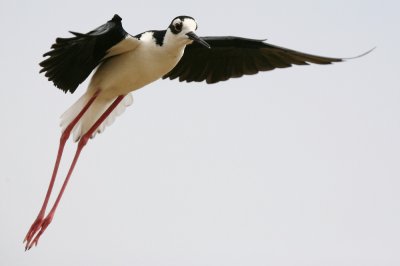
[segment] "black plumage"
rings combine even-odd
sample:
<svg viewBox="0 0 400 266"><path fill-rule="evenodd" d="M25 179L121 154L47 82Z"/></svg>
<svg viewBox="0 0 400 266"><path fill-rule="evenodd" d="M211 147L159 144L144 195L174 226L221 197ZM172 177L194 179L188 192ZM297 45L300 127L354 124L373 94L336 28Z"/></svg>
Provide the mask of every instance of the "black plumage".
<svg viewBox="0 0 400 266"><path fill-rule="evenodd" d="M168 73L162 77L173 79L179 78L179 81L196 82L206 81L208 83L213 83L247 75L257 74L260 71L268 71L277 68L285 68L294 65L307 65L308 63L321 64L330 64L333 62L340 62L344 59L317 56L296 51L266 43L262 40L248 39L246 38L226 36L228 37L200 37L211 46L211 50L195 42L185 48L184 55L177 65Z"/></svg>
<svg viewBox="0 0 400 266"><path fill-rule="evenodd" d="M73 93L76 89L91 73L106 55L107 51L126 37L128 33L122 28L121 19L117 14L112 19L103 25L85 34L74 32L70 32L75 36L70 38L57 38L55 43L51 46L51 50L42 56L49 57L40 63L41 68L40 73L44 72L49 81L53 82L55 86L66 92L68 91Z"/></svg>

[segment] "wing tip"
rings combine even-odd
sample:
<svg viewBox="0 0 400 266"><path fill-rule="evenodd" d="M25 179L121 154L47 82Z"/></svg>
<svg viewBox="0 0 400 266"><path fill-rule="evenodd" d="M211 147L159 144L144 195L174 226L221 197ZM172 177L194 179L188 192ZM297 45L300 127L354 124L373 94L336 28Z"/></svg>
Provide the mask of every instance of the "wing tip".
<svg viewBox="0 0 400 266"><path fill-rule="evenodd" d="M111 21L116 22L121 22L122 20L122 19L118 14L114 14L113 19L112 17Z"/></svg>
<svg viewBox="0 0 400 266"><path fill-rule="evenodd" d="M377 48L376 46L359 55L352 57L346 58L342 58L342 61L355 59L360 58L369 54Z"/></svg>

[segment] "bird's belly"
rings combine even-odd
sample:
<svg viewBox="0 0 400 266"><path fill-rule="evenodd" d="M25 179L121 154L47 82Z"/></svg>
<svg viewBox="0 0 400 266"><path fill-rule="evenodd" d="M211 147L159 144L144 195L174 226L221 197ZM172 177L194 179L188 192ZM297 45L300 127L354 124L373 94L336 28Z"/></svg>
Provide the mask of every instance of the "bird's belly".
<svg viewBox="0 0 400 266"><path fill-rule="evenodd" d="M180 60L181 56L172 56L169 54L163 54L137 50L110 58L101 64L93 76L88 89L95 90L100 90L103 97L112 99L120 95L124 95L130 92L138 89L160 78L171 70L177 63Z"/></svg>

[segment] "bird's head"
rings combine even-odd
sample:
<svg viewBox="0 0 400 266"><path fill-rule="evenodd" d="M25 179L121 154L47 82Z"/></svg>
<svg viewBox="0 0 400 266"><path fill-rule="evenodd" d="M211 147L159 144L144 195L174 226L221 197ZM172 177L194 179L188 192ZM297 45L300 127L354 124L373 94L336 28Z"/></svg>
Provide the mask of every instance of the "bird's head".
<svg viewBox="0 0 400 266"><path fill-rule="evenodd" d="M196 35L195 32L197 29L197 24L193 17L187 16L179 16L175 18L174 18L168 28L168 31L180 42L181 42L186 45L192 43L193 41L198 43L210 49L210 45L205 41L201 38Z"/></svg>

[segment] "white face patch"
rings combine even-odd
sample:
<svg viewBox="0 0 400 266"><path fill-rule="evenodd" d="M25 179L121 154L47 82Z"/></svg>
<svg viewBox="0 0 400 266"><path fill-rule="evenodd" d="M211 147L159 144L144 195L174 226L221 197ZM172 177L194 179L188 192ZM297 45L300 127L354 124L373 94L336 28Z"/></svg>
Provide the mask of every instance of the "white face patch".
<svg viewBox="0 0 400 266"><path fill-rule="evenodd" d="M172 23L173 25L177 25L176 24L181 22L182 21L178 18L179 19L175 19Z"/></svg>
<svg viewBox="0 0 400 266"><path fill-rule="evenodd" d="M183 29L182 31L186 33L191 31L195 31L197 28L197 24L194 20L189 18L185 18L183 21Z"/></svg>

